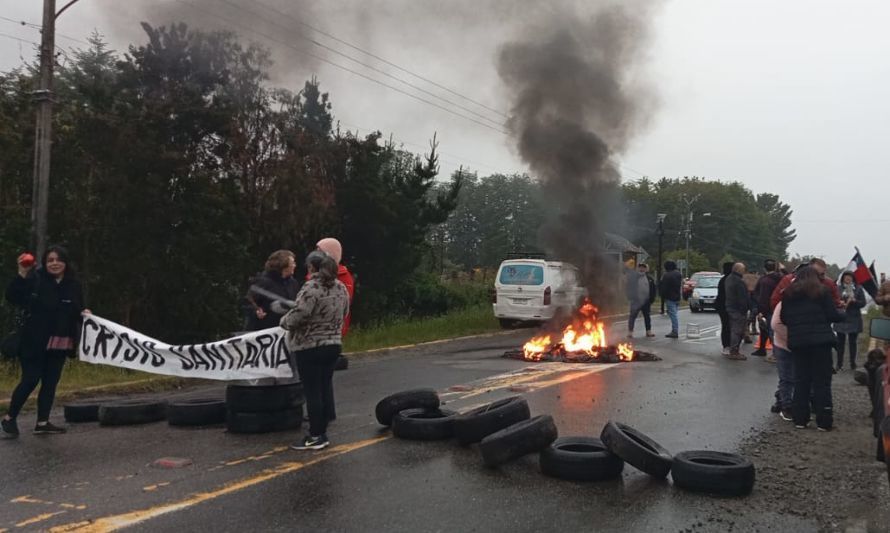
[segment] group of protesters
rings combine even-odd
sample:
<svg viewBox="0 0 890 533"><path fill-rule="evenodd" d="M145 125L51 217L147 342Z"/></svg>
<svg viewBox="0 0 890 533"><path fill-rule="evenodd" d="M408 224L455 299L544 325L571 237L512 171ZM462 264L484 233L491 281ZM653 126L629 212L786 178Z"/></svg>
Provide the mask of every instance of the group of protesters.
<svg viewBox="0 0 890 533"><path fill-rule="evenodd" d="M762 264L765 272L752 284L745 281L746 267L743 263L724 263L723 268L724 275L718 286L717 307L721 317L722 329L723 355L731 360L740 361L748 359L739 349L748 331L747 326L751 316L760 326L760 343L751 355L762 356L777 366L778 385L772 410L801 429L808 427L812 408L818 430L830 431L833 427L831 382L832 375L843 370L848 356L848 369L857 369L858 336L863 330L862 308L866 305L865 291L857 282L853 272L843 272L837 283L826 276L827 266L824 260L815 258L789 273L776 260L768 259ZM886 305L885 312L890 309L890 283L885 283L876 299L877 303ZM773 349L770 355L765 349L770 343ZM837 353L836 364L833 358L833 352Z"/></svg>
<svg viewBox="0 0 890 533"><path fill-rule="evenodd" d="M301 379L309 420L309 433L291 447L301 450L318 450L328 446L327 425L335 416L332 377L350 321L350 308L354 293L354 279L346 266L341 263L343 253L341 243L335 238L323 238L305 260L307 275L303 281L296 278L297 256L289 250L278 250L268 257L264 270L252 283L246 299L248 303L247 330L260 330L279 326L285 330L285 341L294 375ZM37 420L33 433L40 435L66 433L65 428L51 423L49 419L66 358L75 357L83 314L90 312L85 307L82 288L69 259L68 251L60 246L49 246L38 264L29 253L22 253L17 260L18 272L6 288L6 300L18 310L19 324L15 335L3 340L3 352L12 351L21 363L21 378L12 395L7 412L0 421L0 433L5 438L19 437L17 418L28 397L40 386L37 402Z"/></svg>

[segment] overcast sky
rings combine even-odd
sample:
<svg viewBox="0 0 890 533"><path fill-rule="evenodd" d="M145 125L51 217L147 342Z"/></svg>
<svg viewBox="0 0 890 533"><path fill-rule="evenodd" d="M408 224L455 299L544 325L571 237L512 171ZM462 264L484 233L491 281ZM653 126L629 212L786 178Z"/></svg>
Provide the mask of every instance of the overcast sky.
<svg viewBox="0 0 890 533"><path fill-rule="evenodd" d="M622 161L624 179L695 176L742 182L756 193L773 192L792 206L798 237L791 247L792 253L821 255L831 262L846 265L858 244L867 260L876 259L879 271L890 271L890 182L885 178L890 166L890 31L890 2L672 0L653 11L651 42L639 75L649 77L660 102L645 130L632 141ZM345 128L364 132L378 128L412 151L423 151L434 131L439 135L443 175L463 165L481 173L525 171L507 136L320 61L321 57L467 115L471 114L360 66L302 39L296 19L262 10L261 3L277 7L319 29L456 91L458 97L366 56L363 60L491 119L502 121L503 117L466 99L507 114L509 105L494 65L499 45L521 32L527 21L547 15L548 3L495 0L466 1L382 0L316 2L284 0L234 0L241 8L229 7L224 0L156 0L152 1L82 0L59 18L57 32L81 40L96 28L119 50L142 37L139 20L168 23L173 16L187 18L192 23L228 27L277 51L274 83L297 90L314 72L333 101L334 112ZM33 56L33 46L8 37L38 42L38 30L0 18L0 70L6 70ZM41 0L0 0L0 17L40 23ZM316 33L317 41L359 58L360 53ZM65 49L79 44L60 35L57 44Z"/></svg>

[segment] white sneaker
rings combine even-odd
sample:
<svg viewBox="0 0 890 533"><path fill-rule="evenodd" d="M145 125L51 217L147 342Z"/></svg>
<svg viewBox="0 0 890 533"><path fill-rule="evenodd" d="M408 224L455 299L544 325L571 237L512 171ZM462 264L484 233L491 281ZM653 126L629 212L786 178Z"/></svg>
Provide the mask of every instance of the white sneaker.
<svg viewBox="0 0 890 533"><path fill-rule="evenodd" d="M722 350L722 355L724 356L728 356L730 353L730 348L728 347L724 347Z"/></svg>

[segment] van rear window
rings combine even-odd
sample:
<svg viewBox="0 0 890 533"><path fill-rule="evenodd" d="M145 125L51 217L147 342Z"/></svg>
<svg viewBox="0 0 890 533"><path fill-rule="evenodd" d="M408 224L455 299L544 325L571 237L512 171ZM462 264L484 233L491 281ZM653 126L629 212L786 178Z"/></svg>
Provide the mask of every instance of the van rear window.
<svg viewBox="0 0 890 533"><path fill-rule="evenodd" d="M502 285L542 285L544 280L544 270L542 266L536 265L513 264L502 266L499 280Z"/></svg>

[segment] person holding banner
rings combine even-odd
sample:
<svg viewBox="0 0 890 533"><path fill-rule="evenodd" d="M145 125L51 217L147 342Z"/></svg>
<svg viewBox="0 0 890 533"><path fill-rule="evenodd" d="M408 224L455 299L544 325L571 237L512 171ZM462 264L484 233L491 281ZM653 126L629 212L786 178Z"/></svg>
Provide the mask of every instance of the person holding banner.
<svg viewBox="0 0 890 533"><path fill-rule="evenodd" d="M337 279L337 263L332 257L321 251L314 251L307 256L306 263L310 276L298 294L293 308L282 317L280 325L286 332L285 342L291 352L302 383L309 419L309 434L290 447L299 450L321 450L330 444L326 433L328 422L328 413L334 410L334 399L332 381L335 365L342 348L342 334L344 321L349 312L349 295L344 284Z"/></svg>
<svg viewBox="0 0 890 533"><path fill-rule="evenodd" d="M838 287L844 307L845 321L834 324L834 329L838 338L836 371L842 371L845 352L845 344L849 341L850 370L855 370L858 345L858 334L863 331L863 322L861 310L866 304L864 289L855 282L854 272L847 271L842 274Z"/></svg>
<svg viewBox="0 0 890 533"><path fill-rule="evenodd" d="M18 274L9 284L6 291L6 299L25 313L19 356L21 361L22 377L12 394L8 412L0 422L4 436L13 438L19 435L17 416L30 395L39 384L37 422L33 434L54 434L65 433L65 429L49 423L49 416L54 402L56 389L62 373L66 358L73 355L80 332L81 314L84 310L82 289L70 265L68 252L60 246L50 246L43 255L41 267L34 269L33 258L23 253L18 260Z"/></svg>
<svg viewBox="0 0 890 533"><path fill-rule="evenodd" d="M264 271L252 284L247 296L247 301L252 305L247 317L246 330L254 331L276 327L283 315L276 312L272 305L273 301L272 295L280 296L284 300L293 301L300 287L299 282L293 277L296 269L296 259L294 253L288 250L279 250L272 253L266 261ZM263 293L252 289L255 287L261 289Z"/></svg>

